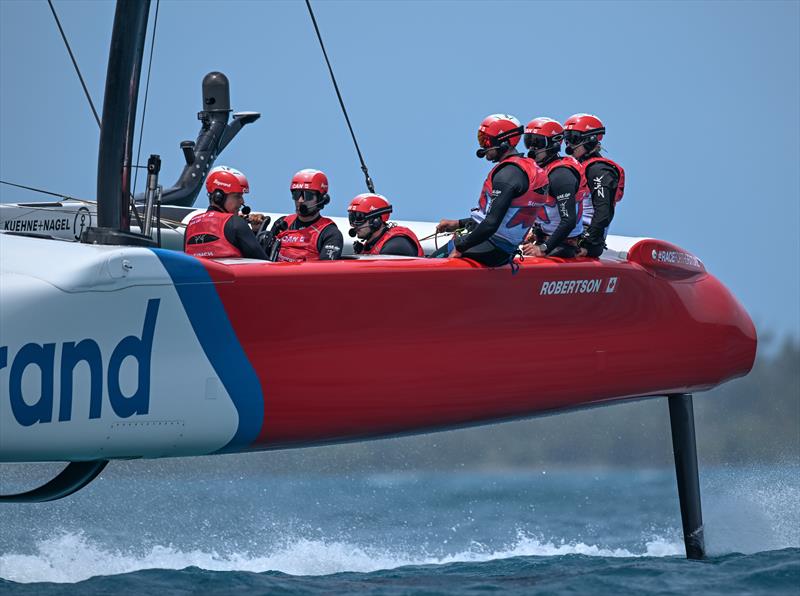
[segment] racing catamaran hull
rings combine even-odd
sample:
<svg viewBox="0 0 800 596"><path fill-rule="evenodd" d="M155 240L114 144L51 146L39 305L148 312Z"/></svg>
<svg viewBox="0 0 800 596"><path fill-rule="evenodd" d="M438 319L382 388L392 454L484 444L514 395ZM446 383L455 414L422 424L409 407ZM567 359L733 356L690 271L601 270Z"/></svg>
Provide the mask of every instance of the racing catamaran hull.
<svg viewBox="0 0 800 596"><path fill-rule="evenodd" d="M302 446L441 429L522 417L635 397L700 392L750 371L757 341L752 322L736 298L689 253L661 241L616 239L620 257L595 260L526 259L514 275L510 267L488 269L462 259L362 258L336 262L270 263L240 259L209 261L162 249L96 246L0 234L0 317L0 461L78 460L193 455Z"/></svg>

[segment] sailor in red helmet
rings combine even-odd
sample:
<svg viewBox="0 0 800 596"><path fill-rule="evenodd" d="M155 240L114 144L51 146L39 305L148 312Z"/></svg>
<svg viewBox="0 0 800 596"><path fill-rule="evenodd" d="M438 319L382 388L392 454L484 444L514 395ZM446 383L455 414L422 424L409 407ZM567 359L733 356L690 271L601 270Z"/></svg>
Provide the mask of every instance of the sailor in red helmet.
<svg viewBox="0 0 800 596"><path fill-rule="evenodd" d="M239 171L226 166L219 166L212 169L207 176L206 183L209 199L209 206L206 212L195 216L190 220L185 233L185 252L193 256L211 258L242 257L266 260L267 256L252 230L244 218L239 216L239 211L244 203L243 193L249 193L249 184L246 177Z"/></svg>
<svg viewBox="0 0 800 596"><path fill-rule="evenodd" d="M605 248L605 240L609 227L614 216L615 206L623 197L625 184L625 173L623 168L613 161L600 155L601 145L606 130L600 119L593 115L580 113L571 116L564 124L567 153L575 157L582 165L590 194L584 201L583 223L586 229L579 242L581 256L599 257Z"/></svg>
<svg viewBox="0 0 800 596"><path fill-rule="evenodd" d="M364 193L355 197L348 207L348 217L351 228L348 234L352 237L358 237L359 241L354 242L353 246L355 254L374 255L395 255L415 257L421 257L425 255L417 237L413 231L407 228L388 222L389 216L393 209L391 205L385 197L379 194L369 193Z"/></svg>
<svg viewBox="0 0 800 596"><path fill-rule="evenodd" d="M437 227L437 232L452 232L464 226L469 232L450 241L450 256L470 258L482 264L494 267L510 263L528 231L533 226L538 208L546 203L547 177L535 161L521 155L516 149L524 129L513 115L493 114L483 120L478 131L479 148L476 155L496 164L485 180L476 208L472 209L471 217L460 220L441 220Z"/></svg>
<svg viewBox="0 0 800 596"><path fill-rule="evenodd" d="M581 220L583 199L588 193L582 167L576 159L560 154L564 133L562 125L553 119L542 116L533 120L526 125L524 133L524 144L529 149L528 156L544 169L549 181L547 202L538 212L537 221L534 227L533 242L526 243L523 247L523 254L529 256L555 256L565 258L573 258L577 252L577 243L583 231L583 225Z"/></svg>
<svg viewBox="0 0 800 596"><path fill-rule="evenodd" d="M327 177L323 172L313 169L305 169L296 173L291 180L290 187L292 198L295 203L295 214L279 218L275 223L272 230L280 244L276 261L299 262L309 260L334 260L340 258L343 246L343 236L333 221L320 215L321 209L330 202Z"/></svg>

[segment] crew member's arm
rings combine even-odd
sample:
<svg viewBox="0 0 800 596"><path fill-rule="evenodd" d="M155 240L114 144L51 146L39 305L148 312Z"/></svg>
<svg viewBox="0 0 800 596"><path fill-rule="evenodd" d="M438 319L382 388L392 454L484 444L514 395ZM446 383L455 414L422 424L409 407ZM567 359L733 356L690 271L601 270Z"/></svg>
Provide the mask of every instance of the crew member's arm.
<svg viewBox="0 0 800 596"><path fill-rule="evenodd" d="M317 245L320 260L338 260L341 256L343 245L343 237L336 224L330 224L323 229L318 238Z"/></svg>
<svg viewBox="0 0 800 596"><path fill-rule="evenodd" d="M388 240L381 249L380 254L381 254L416 257L418 256L417 248L411 240L405 236L399 235Z"/></svg>
<svg viewBox="0 0 800 596"><path fill-rule="evenodd" d="M529 182L526 174L516 164L510 163L495 172L492 181L492 196L485 219L470 232L455 239L455 248L458 252L462 253L488 239L497 231L514 198L522 195L527 189Z"/></svg>
<svg viewBox="0 0 800 596"><path fill-rule="evenodd" d="M225 225L224 230L225 237L227 241L238 248L241 252L243 257L256 259L267 260L268 258L264 250L258 242L254 233L244 219L238 216L234 216L229 218Z"/></svg>
<svg viewBox="0 0 800 596"><path fill-rule="evenodd" d="M436 231L438 233L443 233L454 232L459 229L465 229L470 230L473 226L474 221L470 217L457 220L451 220L443 219L437 224Z"/></svg>
<svg viewBox="0 0 800 596"><path fill-rule="evenodd" d="M576 196L580 183L580 179L574 170L566 167L557 167L549 173L549 194L555 197L560 218L559 224L546 242L547 248L545 254L549 254L568 238L570 232L575 228L577 221L577 213Z"/></svg>
<svg viewBox="0 0 800 596"><path fill-rule="evenodd" d="M280 216L272 225L270 231L276 235L288 228L286 221L286 216Z"/></svg>
<svg viewBox="0 0 800 596"><path fill-rule="evenodd" d="M585 234L585 239L584 243L593 246L604 246L604 233L613 219L615 205L614 198L618 183L618 172L611 166L604 163L593 163L586 169L586 176L591 195L594 212L592 220Z"/></svg>

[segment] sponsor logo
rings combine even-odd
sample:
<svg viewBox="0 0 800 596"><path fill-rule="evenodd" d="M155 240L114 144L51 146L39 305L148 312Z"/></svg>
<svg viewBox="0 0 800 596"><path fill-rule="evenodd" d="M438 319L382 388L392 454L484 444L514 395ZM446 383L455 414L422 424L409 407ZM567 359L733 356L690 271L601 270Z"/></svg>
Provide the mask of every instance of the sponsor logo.
<svg viewBox="0 0 800 596"><path fill-rule="evenodd" d="M681 251L667 250L659 250L653 249L651 254L652 260L661 263L688 265L694 267L700 267L700 261L695 256Z"/></svg>
<svg viewBox="0 0 800 596"><path fill-rule="evenodd" d="M282 242L287 243L301 243L305 244L308 243L308 239L304 235L300 234L287 234L281 237Z"/></svg>
<svg viewBox="0 0 800 596"><path fill-rule="evenodd" d="M547 281L543 282L540 290L540 295L562 295L599 293L603 280L599 278L597 279L567 280L557 281ZM616 281L614 285L616 288Z"/></svg>
<svg viewBox="0 0 800 596"><path fill-rule="evenodd" d="M61 217L57 218L31 219L21 219L7 220L3 222L3 230L13 232L43 232L68 231L73 229L71 220L66 217Z"/></svg>
<svg viewBox="0 0 800 596"><path fill-rule="evenodd" d="M88 337L78 342L26 343L13 355L7 346L0 346L0 381L3 385L1 395L9 397L12 414L17 422L23 426L52 422L54 410L56 379L58 374L59 400L58 422L71 421L75 368L82 364L89 367L89 411L74 413L94 420L101 417L104 394L108 396L108 402L115 415L121 418L147 414L149 410L151 357L154 334L160 299L149 299L147 305L141 335L130 335L121 339L108 358L105 358L97 341ZM135 391L128 396L123 393L120 375L123 362L128 359L135 359L137 367L137 382ZM27 372L27 379L38 379L38 390L31 391L31 382L22 384Z"/></svg>
<svg viewBox="0 0 800 596"><path fill-rule="evenodd" d="M593 189L596 191L599 197L604 198L604 189L602 183L603 175L593 178L594 185Z"/></svg>
<svg viewBox="0 0 800 596"><path fill-rule="evenodd" d="M607 293L611 293L615 292L617 284L618 278L616 277L610 277L606 286L605 292Z"/></svg>
<svg viewBox="0 0 800 596"><path fill-rule="evenodd" d="M77 212L73 221L74 239L79 240L84 230L91 226L91 214L87 207L80 207Z"/></svg>

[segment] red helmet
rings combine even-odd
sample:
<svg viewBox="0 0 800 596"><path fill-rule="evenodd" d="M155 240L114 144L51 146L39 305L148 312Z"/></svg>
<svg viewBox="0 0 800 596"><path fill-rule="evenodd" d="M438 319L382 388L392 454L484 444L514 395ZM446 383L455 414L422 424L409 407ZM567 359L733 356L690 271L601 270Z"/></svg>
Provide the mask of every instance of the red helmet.
<svg viewBox="0 0 800 596"><path fill-rule="evenodd" d="M226 195L232 193L249 193L249 184L247 179L244 174L237 170L226 166L217 166L210 171L206 180L206 188L209 195L215 191L220 191Z"/></svg>
<svg viewBox="0 0 800 596"><path fill-rule="evenodd" d="M388 222L389 216L393 209L388 200L383 196L379 194L369 193L364 193L355 197L350 203L348 207L348 217L350 225L353 227L359 226L369 219L378 218L383 222Z"/></svg>
<svg viewBox="0 0 800 596"><path fill-rule="evenodd" d="M512 115L502 114L493 114L485 118L480 125L477 136L480 147L486 149L498 146L505 141L511 147L515 147L519 142L522 135L523 129L518 119Z"/></svg>
<svg viewBox="0 0 800 596"><path fill-rule="evenodd" d="M294 174L291 181L290 190L310 190L318 192L321 196L327 194L328 190L328 180L326 175L321 171L313 169L303 169Z"/></svg>
<svg viewBox="0 0 800 596"><path fill-rule="evenodd" d="M589 114L580 113L572 116L564 123L565 139L569 145L577 145L587 141L601 141L606 130L600 119L593 115Z"/></svg>
<svg viewBox="0 0 800 596"><path fill-rule="evenodd" d="M538 117L527 124L524 130L524 140L525 146L529 149L541 149L552 146L556 146L560 148L564 133L564 129L558 121L547 117Z"/></svg>

